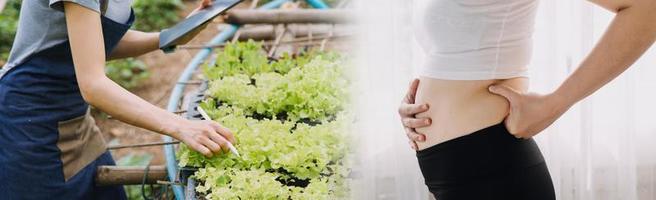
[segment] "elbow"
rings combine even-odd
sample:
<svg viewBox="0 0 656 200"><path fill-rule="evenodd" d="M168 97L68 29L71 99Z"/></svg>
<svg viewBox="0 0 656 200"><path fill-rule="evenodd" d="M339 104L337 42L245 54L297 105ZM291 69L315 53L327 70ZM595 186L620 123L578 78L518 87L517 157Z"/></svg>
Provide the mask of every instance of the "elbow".
<svg viewBox="0 0 656 200"><path fill-rule="evenodd" d="M618 13L624 10L633 6L637 3L633 1L619 0L621 1L603 0L587 0L587 1L597 5L610 11L614 13Z"/></svg>
<svg viewBox="0 0 656 200"><path fill-rule="evenodd" d="M651 16L656 15L656 12L653 11L656 10L656 1L650 0L587 0L590 2L606 9L612 12L618 14L626 12L624 11L636 10L635 12L647 13Z"/></svg>
<svg viewBox="0 0 656 200"><path fill-rule="evenodd" d="M615 13L620 13L627 10L635 10L633 9L641 10L643 10L638 12L655 13L652 11L656 10L656 2L652 0L638 0L634 1L618 1L621 2L617 4L610 8ZM653 14L649 14L652 15L653 17Z"/></svg>
<svg viewBox="0 0 656 200"><path fill-rule="evenodd" d="M78 84L81 95L85 102L86 102L91 105L96 105L98 100L103 98L99 96L103 93L103 88L107 88L102 86L104 81L108 77L103 77L99 79L95 79L87 78L89 79L78 80Z"/></svg>
<svg viewBox="0 0 656 200"><path fill-rule="evenodd" d="M86 102L92 105L94 104L94 98L96 95L96 90L97 90L95 86L91 86L94 84L92 83L82 83L78 82L81 95L85 102Z"/></svg>
<svg viewBox="0 0 656 200"><path fill-rule="evenodd" d="M621 5L613 8L611 11L615 13L619 13L633 6L634 5L630 5L624 4L625 5Z"/></svg>

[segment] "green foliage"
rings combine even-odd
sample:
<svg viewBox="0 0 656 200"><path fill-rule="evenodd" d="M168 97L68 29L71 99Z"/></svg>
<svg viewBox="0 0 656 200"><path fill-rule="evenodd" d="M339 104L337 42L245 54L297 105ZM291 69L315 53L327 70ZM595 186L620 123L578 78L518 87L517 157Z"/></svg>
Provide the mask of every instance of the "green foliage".
<svg viewBox="0 0 656 200"><path fill-rule="evenodd" d="M19 13L21 4L21 0L8 0L6 4L4 9L0 13L0 65L6 61L9 55L10 50L15 36L18 23Z"/></svg>
<svg viewBox="0 0 656 200"><path fill-rule="evenodd" d="M205 184L197 187L197 192L208 193L207 199L227 200L248 199L261 199L266 200L289 199L327 200L340 199L347 199L347 194L343 191L347 191L345 179L342 178L338 180L331 177L312 179L305 188L297 187L287 187L279 182L277 176L271 173L268 173L262 170L241 170L231 169L203 168L196 173L196 177L200 179L205 180Z"/></svg>
<svg viewBox="0 0 656 200"><path fill-rule="evenodd" d="M265 119L259 120L244 116L242 112L238 109L227 106L216 108L211 107L214 102L208 101L202 104L203 109L208 110L208 114L233 131L238 139L236 145L242 156L238 157L232 154L223 154L208 158L182 144L178 154L181 166L189 166L202 168L195 176L204 182L197 188L198 192L207 194L209 199L286 199L290 197L294 199L339 199L346 198L348 194L348 189L346 185L346 178L349 172L347 155L349 150L348 139L349 125L353 120L347 115L340 115L336 120L313 126L302 123ZM249 196L253 194L265 196ZM341 188L334 190L328 188ZM229 196L226 191L231 191Z"/></svg>
<svg viewBox="0 0 656 200"><path fill-rule="evenodd" d="M136 16L136 20L134 24L134 29L142 31L159 31L162 29L167 28L173 25L181 19L179 12L184 6L181 0L135 0L133 3L133 9Z"/></svg>
<svg viewBox="0 0 656 200"><path fill-rule="evenodd" d="M293 68L305 65L314 57L321 55L332 61L336 61L340 59L338 54L334 53L327 53L311 52L296 56L292 56L286 53L281 56L277 61L270 61L262 50L262 43L250 40L246 42L231 43L225 46L223 51L217 53L216 63L212 66L203 66L204 75L210 80L216 80L224 77L238 75L245 75L249 77L259 74L271 72L275 72L281 74L286 74Z"/></svg>
<svg viewBox="0 0 656 200"><path fill-rule="evenodd" d="M145 64L137 59L131 58L116 60L108 62L106 66L105 71L108 77L126 89L130 89L136 87L140 82L149 77L149 73L147 68Z"/></svg>
<svg viewBox="0 0 656 200"><path fill-rule="evenodd" d="M349 82L343 74L343 60L335 54L323 53L310 53L294 58L288 55L283 56L280 60L270 63L266 62L267 58L260 50L260 44L252 41L227 45L225 51L218 53L216 65L203 67L205 74L211 81L208 94L221 102L243 109L247 115L255 114L269 118L287 119L295 121L300 119L325 120L332 118L338 111L342 110L348 98L348 88Z"/></svg>
<svg viewBox="0 0 656 200"><path fill-rule="evenodd" d="M210 80L216 80L224 77L242 74L246 76L252 76L257 73L264 73L274 71L268 63L268 58L261 52L262 44L251 40L250 40L246 42L237 43L226 45L224 49L217 54L216 64L213 66L206 66L203 68L205 76Z"/></svg>
<svg viewBox="0 0 656 200"><path fill-rule="evenodd" d="M314 52L299 56L286 55L276 61L269 62L261 49L261 44L251 41L229 44L218 54L216 65L204 67L204 75L210 79L210 87L207 92L208 96L200 105L212 118L232 130L238 141L235 145L242 157L227 153L208 158L184 145L180 146L178 154L179 165L185 167L196 167L201 169L193 176L201 182L196 190L209 199L347 199L349 194L348 183L349 165L349 135L353 117L344 111L347 106L349 82L343 72L344 59L336 54Z"/></svg>
<svg viewBox="0 0 656 200"><path fill-rule="evenodd" d="M180 155L180 165L184 166L205 167L252 169L266 168L283 169L301 179L310 179L319 178L322 172L329 170L329 166L343 158L349 147L345 142L349 120L347 116L340 116L336 120L313 126L307 124L265 119L259 120L244 116L238 109L227 106L223 106L213 109L209 103L203 103L203 108L208 110L210 116L214 116L218 121L236 133L238 138L238 146L243 157L238 158L230 153L210 158L206 158L194 151L183 151Z"/></svg>

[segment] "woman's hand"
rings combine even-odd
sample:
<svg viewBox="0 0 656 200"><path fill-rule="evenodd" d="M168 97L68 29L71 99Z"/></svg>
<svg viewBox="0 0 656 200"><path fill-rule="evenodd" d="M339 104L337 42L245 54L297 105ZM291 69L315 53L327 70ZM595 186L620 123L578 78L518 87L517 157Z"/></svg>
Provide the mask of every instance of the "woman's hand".
<svg viewBox="0 0 656 200"><path fill-rule="evenodd" d="M504 122L509 132L517 138L530 138L544 130L560 117L563 113L569 109L570 105L554 94L543 95L534 93L522 93L503 85L494 85L489 87L489 92L502 96L508 100L510 105L510 111Z"/></svg>
<svg viewBox="0 0 656 200"><path fill-rule="evenodd" d="M200 27L196 29L192 32L186 36L181 38L177 41L176 40L176 45L181 45L186 44L190 41L203 30L206 28L209 23L209 22L204 24ZM202 0L199 6L190 13L186 18L190 18L189 17L194 15L201 10L211 6L212 4L212 0Z"/></svg>
<svg viewBox="0 0 656 200"><path fill-rule="evenodd" d="M419 128L429 126L431 122L430 118L422 119L417 119L414 115L421 113L426 112L429 108L428 104L415 104L415 98L417 90L419 83L419 79L414 79L411 83L408 91L400 106L398 111L407 136L410 139L409 144L414 151L418 149L416 142L421 142L425 141L426 137L425 135L416 132L415 128Z"/></svg>
<svg viewBox="0 0 656 200"><path fill-rule="evenodd" d="M220 154L223 152L226 153L230 151L229 148L228 141L234 144L236 141L231 131L214 121L200 120L197 121L183 120L181 125L176 128L170 135L183 142L196 151L201 153L207 157Z"/></svg>
<svg viewBox="0 0 656 200"><path fill-rule="evenodd" d="M212 4L212 0L201 0L201 2L199 6L200 7L198 7L191 12L187 17L187 18L195 14L199 11L203 9L211 6Z"/></svg>

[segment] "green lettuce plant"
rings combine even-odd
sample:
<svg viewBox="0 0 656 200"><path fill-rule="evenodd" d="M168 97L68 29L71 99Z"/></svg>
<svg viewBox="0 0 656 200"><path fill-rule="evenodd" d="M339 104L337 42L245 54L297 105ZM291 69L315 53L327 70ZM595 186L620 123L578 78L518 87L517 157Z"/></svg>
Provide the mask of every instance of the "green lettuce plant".
<svg viewBox="0 0 656 200"><path fill-rule="evenodd" d="M209 199L347 199L349 194L350 150L348 141L351 125L355 119L346 111L349 94L349 81L344 72L345 59L334 53L318 52L306 53L302 55L284 55L276 60L267 58L260 43L250 42L229 43L223 51L218 53L216 64L202 67L210 85L206 93L207 97L200 105L212 118L230 129L237 138L236 148L240 151L241 157L226 153L208 158L184 145L179 145L178 158L180 167L194 167L199 169L193 177L199 181L196 191Z"/></svg>

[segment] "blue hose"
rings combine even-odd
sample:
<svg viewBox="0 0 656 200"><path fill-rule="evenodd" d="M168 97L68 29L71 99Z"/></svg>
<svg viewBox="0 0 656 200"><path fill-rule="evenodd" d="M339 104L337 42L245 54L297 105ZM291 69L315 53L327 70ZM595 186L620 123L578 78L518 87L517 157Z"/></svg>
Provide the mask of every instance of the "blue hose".
<svg viewBox="0 0 656 200"><path fill-rule="evenodd" d="M168 111L173 112L177 111L178 107L186 85L184 83L191 79L192 75L203 62L208 57L212 51L212 48L207 48L200 50L186 67L178 79L177 83L174 87L171 93L167 107ZM172 145L165 145L164 150L166 161L166 165L168 177L171 182L175 181L178 169L177 161L175 155L175 151ZM239 25L231 24L228 28L224 30L212 39L207 45L209 46L221 44L234 35L240 27ZM290 0L274 0L261 6L257 9L266 10L276 8L289 1ZM176 200L184 200L184 190L182 186L178 185L172 185L173 190ZM321 0L306 0L311 6L320 9L326 9L329 7ZM168 136L163 136L163 142L170 142L174 139Z"/></svg>
<svg viewBox="0 0 656 200"><path fill-rule="evenodd" d="M318 9L327 9L330 7L322 0L306 0L307 3L311 6Z"/></svg>

